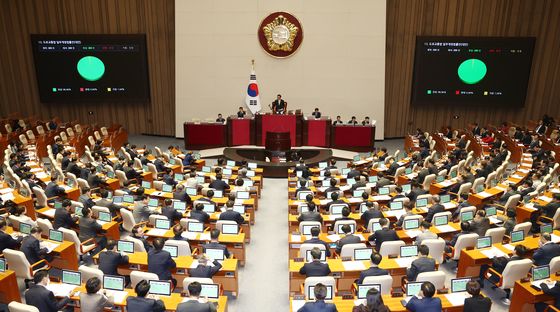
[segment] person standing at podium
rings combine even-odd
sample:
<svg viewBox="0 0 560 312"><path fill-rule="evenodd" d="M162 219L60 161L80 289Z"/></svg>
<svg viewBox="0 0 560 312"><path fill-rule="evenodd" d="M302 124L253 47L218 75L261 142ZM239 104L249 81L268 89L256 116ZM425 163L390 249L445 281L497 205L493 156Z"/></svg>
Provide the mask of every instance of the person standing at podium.
<svg viewBox="0 0 560 312"><path fill-rule="evenodd" d="M319 108L315 108L314 113L313 111L312 116L316 119L320 119L321 117L321 111L320 113Z"/></svg>
<svg viewBox="0 0 560 312"><path fill-rule="evenodd" d="M243 108L244 107L239 107L239 111L237 113L237 117L239 118L243 118L245 117L246 113Z"/></svg>
<svg viewBox="0 0 560 312"><path fill-rule="evenodd" d="M287 106L287 102L285 102L280 94L278 94L276 100L272 102L272 110L274 114L285 114L286 112Z"/></svg>

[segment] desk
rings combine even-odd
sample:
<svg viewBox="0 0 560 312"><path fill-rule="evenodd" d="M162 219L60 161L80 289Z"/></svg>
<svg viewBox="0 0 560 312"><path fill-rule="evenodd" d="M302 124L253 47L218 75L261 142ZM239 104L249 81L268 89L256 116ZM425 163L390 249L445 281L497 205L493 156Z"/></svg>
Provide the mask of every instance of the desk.
<svg viewBox="0 0 560 312"><path fill-rule="evenodd" d="M228 140L228 146L251 145L255 145L255 122L253 118L238 118L235 116L231 116L227 118Z"/></svg>
<svg viewBox="0 0 560 312"><path fill-rule="evenodd" d="M373 149L375 140L375 126L363 126L341 125L336 126L332 126L331 147L333 148L357 151L370 151Z"/></svg>
<svg viewBox="0 0 560 312"><path fill-rule="evenodd" d="M538 302L544 302L548 301L550 304L554 304L554 297L544 294L542 290L537 290L531 286L531 282L525 282L517 281L514 286L513 293L514 294L511 298L510 310L508 311L515 312L534 312L535 310L534 304ZM555 275L551 275L550 280L559 280L560 278Z"/></svg>
<svg viewBox="0 0 560 312"><path fill-rule="evenodd" d="M185 149L200 149L226 146L227 141L226 130L226 126L222 123L202 123L186 122L184 125L184 133Z"/></svg>
<svg viewBox="0 0 560 312"><path fill-rule="evenodd" d="M330 147L331 127L331 121L329 117L324 117L320 119L308 119L304 120L303 125L303 145L305 146Z"/></svg>
<svg viewBox="0 0 560 312"><path fill-rule="evenodd" d="M102 229L107 237L114 240L119 240L120 238L119 225L116 221L113 221L102 224ZM37 209L37 213L41 215L41 217L48 219L52 222L53 222L54 218L55 208L45 207L38 210Z"/></svg>
<svg viewBox="0 0 560 312"><path fill-rule="evenodd" d="M17 280L15 272L11 270L7 270L0 274L0 302L7 304L13 301L21 302L21 299L18 286L17 284Z"/></svg>
<svg viewBox="0 0 560 312"><path fill-rule="evenodd" d="M256 144L260 146L265 146L266 132L290 132L291 146L302 146L302 140L301 130L302 126L302 115L291 115L269 114L260 114L256 116Z"/></svg>

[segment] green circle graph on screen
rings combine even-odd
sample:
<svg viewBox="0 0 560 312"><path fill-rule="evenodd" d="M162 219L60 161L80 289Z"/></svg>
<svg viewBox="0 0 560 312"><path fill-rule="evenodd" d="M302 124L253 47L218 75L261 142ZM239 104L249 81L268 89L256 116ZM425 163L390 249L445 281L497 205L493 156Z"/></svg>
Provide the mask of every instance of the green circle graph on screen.
<svg viewBox="0 0 560 312"><path fill-rule="evenodd" d="M92 56L85 56L79 60L77 64L77 68L78 72L82 78L88 81L96 81L102 78L105 72L105 66L103 62L99 58Z"/></svg>
<svg viewBox="0 0 560 312"><path fill-rule="evenodd" d="M482 61L478 59L469 59L462 62L458 68L457 72L459 77L464 83L469 84L475 84L481 81L485 77L487 72L487 68L486 64Z"/></svg>

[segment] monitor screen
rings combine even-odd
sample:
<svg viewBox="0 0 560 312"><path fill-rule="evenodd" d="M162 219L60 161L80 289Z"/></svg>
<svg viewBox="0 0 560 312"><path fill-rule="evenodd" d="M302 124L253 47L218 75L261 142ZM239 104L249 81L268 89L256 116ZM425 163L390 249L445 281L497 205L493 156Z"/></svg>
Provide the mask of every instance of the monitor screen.
<svg viewBox="0 0 560 312"><path fill-rule="evenodd" d="M417 199L416 202L416 207L419 208L426 207L428 203L428 199L426 198L420 198L422 199Z"/></svg>
<svg viewBox="0 0 560 312"><path fill-rule="evenodd" d="M390 193L390 189L387 187L382 187L378 189L378 194L381 195L388 195Z"/></svg>
<svg viewBox="0 0 560 312"><path fill-rule="evenodd" d="M62 202L58 201L55 201L54 204L54 208L57 209L61 209L62 207Z"/></svg>
<svg viewBox="0 0 560 312"><path fill-rule="evenodd" d="M111 171L107 172L107 177L112 179L113 178L115 177L115 173Z"/></svg>
<svg viewBox="0 0 560 312"><path fill-rule="evenodd" d="M119 240L117 243L117 249L119 252L130 253L134 253L134 243L130 241Z"/></svg>
<svg viewBox="0 0 560 312"><path fill-rule="evenodd" d="M6 263L5 259L0 259L0 272L5 272L6 270Z"/></svg>
<svg viewBox="0 0 560 312"><path fill-rule="evenodd" d="M472 211L465 211L467 212L462 212L460 215L461 221L463 222L467 221L466 222L473 220L474 216L474 212Z"/></svg>
<svg viewBox="0 0 560 312"><path fill-rule="evenodd" d="M186 202L176 201L173 202L173 207L175 210L179 210L182 211L186 210Z"/></svg>
<svg viewBox="0 0 560 312"><path fill-rule="evenodd" d="M77 206L76 206L74 210L75 215L81 217L83 216L82 209L83 211L83 207Z"/></svg>
<svg viewBox="0 0 560 312"><path fill-rule="evenodd" d="M342 175L346 175L350 172L350 168L342 168L341 173Z"/></svg>
<svg viewBox="0 0 560 312"><path fill-rule="evenodd" d="M478 193L483 192L485 190L485 186L482 184L481 184L477 186L476 191Z"/></svg>
<svg viewBox="0 0 560 312"><path fill-rule="evenodd" d="M470 280L471 282L471 278L458 278L456 279L451 279L451 291L452 293L459 292L465 292L467 288L467 284Z"/></svg>
<svg viewBox="0 0 560 312"><path fill-rule="evenodd" d="M512 231L511 234L511 243L514 243L525 240L524 239L524 232L523 230L520 230L516 231Z"/></svg>
<svg viewBox="0 0 560 312"><path fill-rule="evenodd" d="M371 183L376 183L378 181L378 177L376 176L369 176L368 181Z"/></svg>
<svg viewBox="0 0 560 312"><path fill-rule="evenodd" d="M309 191L300 191L297 193L298 199L299 200L306 200L307 195L311 194L312 196L313 194L313 192Z"/></svg>
<svg viewBox="0 0 560 312"><path fill-rule="evenodd" d="M254 177L256 173L255 172L254 170L249 170L248 172L247 170L246 176L249 177Z"/></svg>
<svg viewBox="0 0 560 312"><path fill-rule="evenodd" d="M178 246L168 245L164 245L163 250L164 250L170 253L171 257L176 258L178 255Z"/></svg>
<svg viewBox="0 0 560 312"><path fill-rule="evenodd" d="M211 171L211 167L207 166L203 166L202 168L202 172L205 173L210 173Z"/></svg>
<svg viewBox="0 0 560 312"><path fill-rule="evenodd" d="M203 176L198 176L196 177L197 183L202 184L206 183L205 182L205 177Z"/></svg>
<svg viewBox="0 0 560 312"><path fill-rule="evenodd" d="M148 202L148 206L151 207L158 207L158 199L154 198L150 198Z"/></svg>
<svg viewBox="0 0 560 312"><path fill-rule="evenodd" d="M401 186L404 193L406 194L410 192L411 190L411 185L409 184L405 184Z"/></svg>
<svg viewBox="0 0 560 312"><path fill-rule="evenodd" d="M257 164L255 163L249 163L247 164L248 168L252 169L256 169L257 168Z"/></svg>
<svg viewBox="0 0 560 312"><path fill-rule="evenodd" d="M301 234L306 235L311 235L311 229L315 227L319 227L316 225L303 225L302 228L303 233Z"/></svg>
<svg viewBox="0 0 560 312"><path fill-rule="evenodd" d="M203 210L204 211L208 213L213 213L215 212L215 208L214 204L210 203L205 204L207 203L203 204L204 207Z"/></svg>
<svg viewBox="0 0 560 312"><path fill-rule="evenodd" d="M535 281L546 279L548 279L550 276L550 269L549 265L542 265L544 266L532 267L532 280Z"/></svg>
<svg viewBox="0 0 560 312"><path fill-rule="evenodd" d="M201 283L201 291L200 295L201 297L205 297L209 299L218 299L219 297L219 289L220 285L218 284L207 284Z"/></svg>
<svg viewBox="0 0 560 312"><path fill-rule="evenodd" d="M162 191L164 192L168 192L169 193L173 192L173 186L168 184L164 184L162 187Z"/></svg>
<svg viewBox="0 0 560 312"><path fill-rule="evenodd" d="M143 165L142 168L143 172L147 172L145 173L149 172L149 169L147 165Z"/></svg>
<svg viewBox="0 0 560 312"><path fill-rule="evenodd" d="M312 255L311 254L311 250L306 250L306 260L307 262L311 262L313 259ZM320 262L321 261L323 262L326 261L326 252L325 250L321 250Z"/></svg>
<svg viewBox="0 0 560 312"><path fill-rule="evenodd" d="M353 156L353 161L360 161L361 158L360 155L357 155Z"/></svg>
<svg viewBox="0 0 560 312"><path fill-rule="evenodd" d="M224 168L222 171L223 176L231 176L232 174L232 170L227 168Z"/></svg>
<svg viewBox="0 0 560 312"><path fill-rule="evenodd" d="M495 207L489 207L485 208L486 215L488 216L488 217L497 215L497 208Z"/></svg>
<svg viewBox="0 0 560 312"><path fill-rule="evenodd" d="M24 234L30 234L32 227L32 225L25 223L19 223L19 232L23 233Z"/></svg>
<svg viewBox="0 0 560 312"><path fill-rule="evenodd" d="M319 168L322 169L326 168L328 166L327 162L319 162L318 165Z"/></svg>
<svg viewBox="0 0 560 312"><path fill-rule="evenodd" d="M62 271L62 283L75 285L80 286L81 284L81 273L77 271L63 270Z"/></svg>
<svg viewBox="0 0 560 312"><path fill-rule="evenodd" d="M186 193L190 196L196 196L197 194L197 190L196 188L188 187L186 189Z"/></svg>
<svg viewBox="0 0 560 312"><path fill-rule="evenodd" d="M187 231L190 232L198 232L202 233L204 230L204 223L196 222L187 222Z"/></svg>
<svg viewBox="0 0 560 312"><path fill-rule="evenodd" d="M223 196L223 191L219 190L213 190L214 193L213 198L222 198Z"/></svg>
<svg viewBox="0 0 560 312"><path fill-rule="evenodd" d="M235 161L231 160L228 160L226 163L227 166L230 167L235 167L236 164Z"/></svg>
<svg viewBox="0 0 560 312"><path fill-rule="evenodd" d="M348 178L346 182L347 182L347 185L351 185L350 186L356 183L356 180L353 178Z"/></svg>
<svg viewBox="0 0 560 312"><path fill-rule="evenodd" d="M182 181L184 180L184 176L183 174L175 173L174 176L174 180L178 181Z"/></svg>
<svg viewBox="0 0 560 312"><path fill-rule="evenodd" d="M490 247L492 244L492 237L488 236L484 236L477 239L477 243L476 245L477 249L486 248Z"/></svg>
<svg viewBox="0 0 560 312"><path fill-rule="evenodd" d="M406 168L405 170L405 174L407 174L407 175L412 173L413 169L412 171L412 168Z"/></svg>
<svg viewBox="0 0 560 312"><path fill-rule="evenodd" d="M374 222L373 221L372 226L373 233L376 233L374 232L382 229L382 228L379 222Z"/></svg>
<svg viewBox="0 0 560 312"><path fill-rule="evenodd" d="M330 213L334 215L337 215L342 214L342 210L346 207L348 207L345 205L335 204L330 206Z"/></svg>
<svg viewBox="0 0 560 312"><path fill-rule="evenodd" d="M369 260L373 252L373 249L369 248L357 248L355 249L354 250L354 260L358 261L361 260Z"/></svg>
<svg viewBox="0 0 560 312"><path fill-rule="evenodd" d="M364 190L354 190L353 193L353 197L357 198L361 198L363 196Z"/></svg>
<svg viewBox="0 0 560 312"><path fill-rule="evenodd" d="M106 222L110 222L112 220L111 213L107 212L99 211L98 214L98 219L101 221Z"/></svg>
<svg viewBox="0 0 560 312"><path fill-rule="evenodd" d="M445 177L443 176L437 176L436 178L436 182L439 183L443 182L445 179Z"/></svg>
<svg viewBox="0 0 560 312"><path fill-rule="evenodd" d="M403 209L403 202L401 201L395 201L390 203L390 209L393 210L399 210Z"/></svg>
<svg viewBox="0 0 560 312"><path fill-rule="evenodd" d="M34 34L31 40L40 99L42 103L71 102L136 101L146 102L150 100L150 92L145 34Z"/></svg>
<svg viewBox="0 0 560 312"><path fill-rule="evenodd" d="M444 104L456 107L474 104L478 105L518 106L524 105L531 70L533 51L535 43L535 37L451 37L447 36L431 37L417 36L411 99L413 104L422 105ZM512 75L512 68L516 69Z"/></svg>
<svg viewBox="0 0 560 312"><path fill-rule="evenodd" d="M418 295L421 289L421 284L422 286L423 282L410 282L406 284L406 296L413 296Z"/></svg>
<svg viewBox="0 0 560 312"><path fill-rule="evenodd" d="M409 230L418 229L419 227L419 219L415 218L416 219L409 219L404 221L404 228L405 230Z"/></svg>
<svg viewBox="0 0 560 312"><path fill-rule="evenodd" d="M332 300L333 298L333 289L332 285L326 285L327 290L327 294L325 298L325 300ZM309 286L308 289L308 296L310 300L315 300L315 296L314 291L315 286Z"/></svg>
<svg viewBox="0 0 560 312"><path fill-rule="evenodd" d="M151 182L147 181L143 181L142 180L141 185L144 189L150 189L151 187Z"/></svg>
<svg viewBox="0 0 560 312"><path fill-rule="evenodd" d="M126 203L134 203L134 197L131 195L124 195L123 197L123 201Z"/></svg>
<svg viewBox="0 0 560 312"><path fill-rule="evenodd" d="M155 220L155 228L160 229L168 230L171 226L171 221L167 219L159 219L159 218Z"/></svg>
<svg viewBox="0 0 560 312"><path fill-rule="evenodd" d="M450 195L448 194L444 194L446 195L441 195L440 198L440 203L442 204L449 203L450 201Z"/></svg>
<svg viewBox="0 0 560 312"><path fill-rule="evenodd" d="M114 204L121 204L123 201L123 196L114 196L112 199Z"/></svg>
<svg viewBox="0 0 560 312"><path fill-rule="evenodd" d="M408 257L417 256L418 254L418 246L416 245L408 245L406 246L401 246L400 249L400 257Z"/></svg>
<svg viewBox="0 0 560 312"><path fill-rule="evenodd" d="M552 233L553 231L553 225L551 224L544 224L543 226L542 224L540 228L541 234L548 233Z"/></svg>
<svg viewBox="0 0 560 312"><path fill-rule="evenodd" d="M123 276L105 275L103 277L103 289L113 290L118 291L124 291L125 283L125 279Z"/></svg>
<svg viewBox="0 0 560 312"><path fill-rule="evenodd" d="M356 286L358 287L357 291L357 295L358 299L366 299L367 297L367 292L372 288L374 288L381 292L381 285L379 284L360 284Z"/></svg>
<svg viewBox="0 0 560 312"><path fill-rule="evenodd" d="M49 232L49 239L54 241L61 242L63 241L63 233L60 231L52 229L50 229Z"/></svg>
<svg viewBox="0 0 560 312"><path fill-rule="evenodd" d="M156 281L150 280L149 283L150 287L149 292L150 294L166 296L170 296L171 294L171 282L167 281Z"/></svg>
<svg viewBox="0 0 560 312"><path fill-rule="evenodd" d="M434 224L437 226L447 225L448 223L448 215L442 215L434 217Z"/></svg>
<svg viewBox="0 0 560 312"><path fill-rule="evenodd" d="M245 206L243 205L234 205L233 207L233 211L235 211L241 214L245 214Z"/></svg>
<svg viewBox="0 0 560 312"><path fill-rule="evenodd" d="M248 191L237 191L236 194L236 198L239 199L243 199L245 200L250 198L250 195Z"/></svg>
<svg viewBox="0 0 560 312"><path fill-rule="evenodd" d="M224 260L225 258L224 251L223 249L213 248L207 248L205 249L205 253L210 259L217 260Z"/></svg>
<svg viewBox="0 0 560 312"><path fill-rule="evenodd" d="M343 230L342 232L342 227L345 225L349 225L351 230L350 233L355 233L355 224L337 224L337 234L344 234Z"/></svg>
<svg viewBox="0 0 560 312"><path fill-rule="evenodd" d="M239 225L237 224L223 224L222 227L222 233L225 234L238 234L239 230Z"/></svg>

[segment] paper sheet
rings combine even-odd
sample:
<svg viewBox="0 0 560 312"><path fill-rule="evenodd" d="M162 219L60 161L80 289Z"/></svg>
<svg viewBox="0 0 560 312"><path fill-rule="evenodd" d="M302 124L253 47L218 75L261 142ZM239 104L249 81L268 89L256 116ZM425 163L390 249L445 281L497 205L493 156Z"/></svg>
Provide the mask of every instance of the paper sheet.
<svg viewBox="0 0 560 312"><path fill-rule="evenodd" d="M543 283L547 285L550 288L554 287L554 286L556 283L556 281L552 281L548 279L546 279L544 280L533 281L532 280L531 285L538 287L540 289L541 287L539 286Z"/></svg>
<svg viewBox="0 0 560 312"><path fill-rule="evenodd" d="M543 195L544 196L539 196L538 199L544 201L548 203L552 201L552 198L548 197Z"/></svg>
<svg viewBox="0 0 560 312"><path fill-rule="evenodd" d="M10 188L2 188L4 189L0 189L0 194L5 194L10 193L14 191L14 189Z"/></svg>
<svg viewBox="0 0 560 312"><path fill-rule="evenodd" d="M421 234L423 232L419 230L405 230L405 232L410 238L414 238Z"/></svg>
<svg viewBox="0 0 560 312"><path fill-rule="evenodd" d="M360 203L362 202L362 198L348 198L348 202L351 203Z"/></svg>
<svg viewBox="0 0 560 312"><path fill-rule="evenodd" d="M556 234L551 234L551 238L553 243L559 243L560 241L560 236L554 235Z"/></svg>
<svg viewBox="0 0 560 312"><path fill-rule="evenodd" d="M41 241L40 243L40 247L43 248L47 248L48 252L49 253L50 253L56 248L60 245L60 244L48 241Z"/></svg>
<svg viewBox="0 0 560 312"><path fill-rule="evenodd" d="M167 231L168 230L160 229L150 229L147 234L147 235L154 236L160 236L158 237L164 236Z"/></svg>
<svg viewBox="0 0 560 312"><path fill-rule="evenodd" d="M195 240L198 236L199 233L195 232L184 232L180 235L183 237L187 239L188 240Z"/></svg>
<svg viewBox="0 0 560 312"><path fill-rule="evenodd" d="M56 210L57 209L49 209L43 212L40 212L43 214L50 217L54 217Z"/></svg>
<svg viewBox="0 0 560 312"><path fill-rule="evenodd" d="M513 251L515 248L515 246L510 244L507 244L503 245L503 247L509 250Z"/></svg>
<svg viewBox="0 0 560 312"><path fill-rule="evenodd" d="M53 284L52 283L45 287L47 288L47 289L53 292L56 297L64 297L69 296L69 295L73 290L77 288L77 286L69 284L57 284L59 283Z"/></svg>
<svg viewBox="0 0 560 312"><path fill-rule="evenodd" d="M447 224L447 225L436 226L436 227L440 232L444 233L457 231L456 229L451 226Z"/></svg>
<svg viewBox="0 0 560 312"><path fill-rule="evenodd" d="M336 234L330 234L332 235L328 235L326 238L331 241L334 242L335 242L341 239L340 235Z"/></svg>
<svg viewBox="0 0 560 312"><path fill-rule="evenodd" d="M125 300L128 295L128 293L124 291L111 291L110 295L112 295L114 299L114 303L119 304L119 303L123 304L126 303Z"/></svg>
<svg viewBox="0 0 560 312"><path fill-rule="evenodd" d="M401 210L387 211L385 212L386 216L393 217L394 217L398 219L407 212L404 211L404 209L399 209Z"/></svg>
<svg viewBox="0 0 560 312"><path fill-rule="evenodd" d="M390 201L391 199L392 198L388 195L377 195L379 196L374 196L371 198L375 201Z"/></svg>
<svg viewBox="0 0 560 312"><path fill-rule="evenodd" d="M296 312L305 305L306 301L304 300L292 300L292 304L291 302L292 308L292 312Z"/></svg>
<svg viewBox="0 0 560 312"><path fill-rule="evenodd" d="M395 260L399 266L399 267L403 267L410 268L412 262L418 258L416 257L407 257L403 258L396 258Z"/></svg>
<svg viewBox="0 0 560 312"><path fill-rule="evenodd" d="M480 197L488 197L493 196L493 195L485 191L483 191L476 194L477 195Z"/></svg>
<svg viewBox="0 0 560 312"><path fill-rule="evenodd" d="M479 251L487 257L491 259L495 257L498 257L507 256L505 253L495 247L490 247L492 248L481 250Z"/></svg>
<svg viewBox="0 0 560 312"><path fill-rule="evenodd" d="M456 204L452 202L447 202L449 203L444 203L443 206L447 209L452 209L457 207L457 205Z"/></svg>
<svg viewBox="0 0 560 312"><path fill-rule="evenodd" d="M365 270L365 266L364 266L362 261L343 261L342 263L346 271L361 271Z"/></svg>
<svg viewBox="0 0 560 312"><path fill-rule="evenodd" d="M294 242L301 242L301 235L297 235L293 234L291 236L291 241Z"/></svg>
<svg viewBox="0 0 560 312"><path fill-rule="evenodd" d="M455 293L445 294L445 296L451 304L453 306L460 306L464 305L464 303L465 299L470 297L470 295L466 292L457 292L459 293Z"/></svg>
<svg viewBox="0 0 560 312"><path fill-rule="evenodd" d="M0 197L4 202L9 200L13 200L15 198L13 194L14 193L8 193L6 194L0 195Z"/></svg>
<svg viewBox="0 0 560 312"><path fill-rule="evenodd" d="M210 233L201 233L199 239L200 240L208 241L212 238L210 238Z"/></svg>

